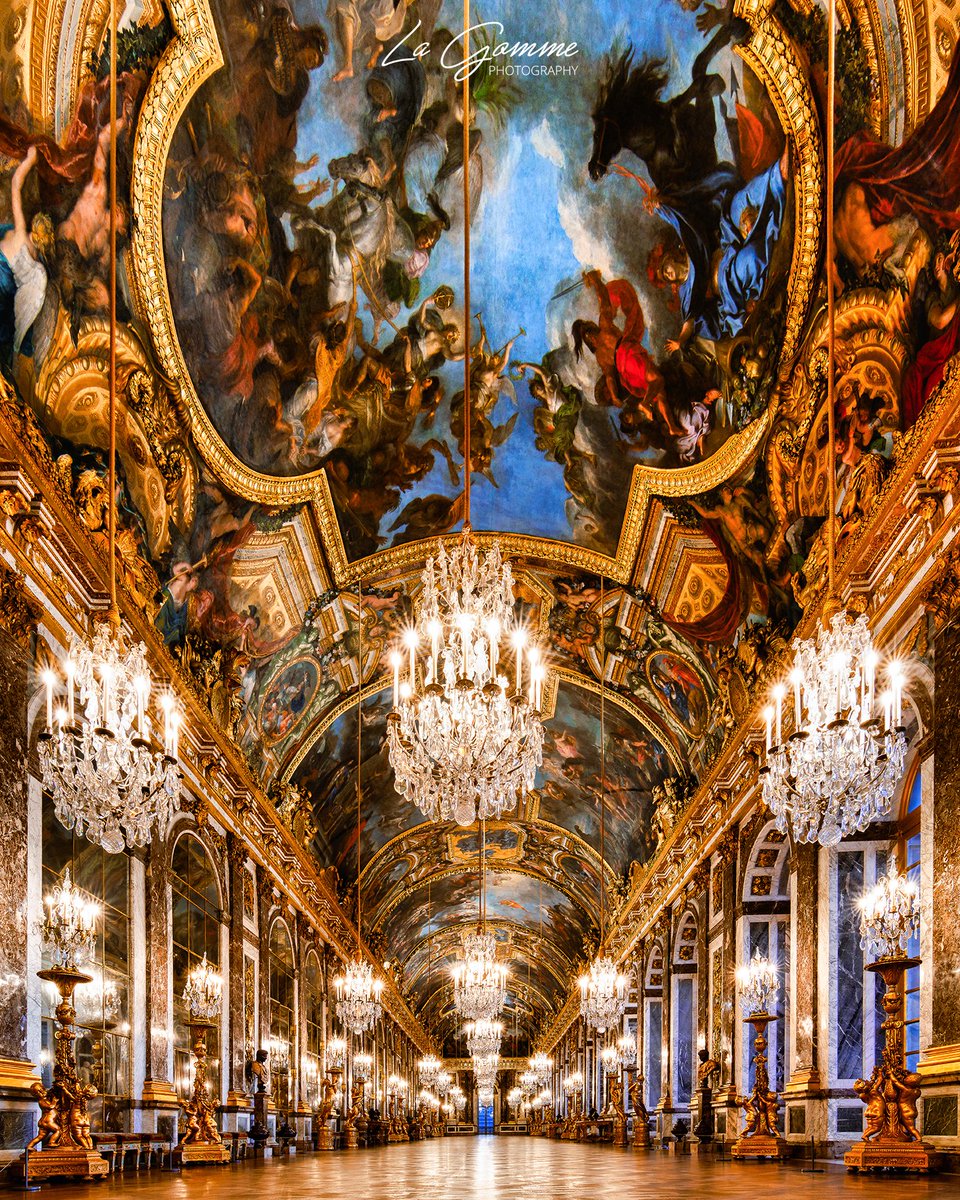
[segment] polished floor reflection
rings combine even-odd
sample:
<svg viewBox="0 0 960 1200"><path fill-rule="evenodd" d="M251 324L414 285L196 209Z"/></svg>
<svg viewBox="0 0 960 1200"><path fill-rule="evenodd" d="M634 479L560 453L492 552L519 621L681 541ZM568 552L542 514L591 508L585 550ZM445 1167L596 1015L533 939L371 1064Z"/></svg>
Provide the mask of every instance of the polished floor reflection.
<svg viewBox="0 0 960 1200"><path fill-rule="evenodd" d="M841 1167L828 1165L824 1174L803 1174L801 1161L781 1165L717 1163L707 1159L504 1136L447 1139L350 1152L314 1153L222 1167L194 1168L184 1172L115 1176L95 1188L97 1198L113 1192L134 1193L138 1200L191 1200L212 1197L246 1200L259 1193L273 1200L341 1200L348 1195L359 1200L594 1200L618 1196L654 1200L698 1200L702 1197L753 1197L759 1190L780 1200L817 1200L885 1196L884 1188L909 1189L911 1200L945 1200L958 1194L957 1176L887 1180L847 1174ZM90 1187L57 1186L57 1197L92 1197Z"/></svg>

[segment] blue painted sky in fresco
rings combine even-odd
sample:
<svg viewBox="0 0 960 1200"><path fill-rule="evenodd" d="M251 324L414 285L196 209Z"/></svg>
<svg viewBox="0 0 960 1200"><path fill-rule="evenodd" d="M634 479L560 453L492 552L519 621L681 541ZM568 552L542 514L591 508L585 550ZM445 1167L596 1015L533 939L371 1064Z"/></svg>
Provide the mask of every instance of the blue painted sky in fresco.
<svg viewBox="0 0 960 1200"><path fill-rule="evenodd" d="M539 362L549 350L566 342L574 315L594 315L583 293L551 305L554 292L590 267L632 278L639 286L648 242L630 233L630 217L642 223L637 185L616 175L592 185L585 174L593 134L590 113L601 62L616 40L633 42L637 52L665 57L671 77L665 95L673 95L687 84L693 59L705 43L695 26L695 13L684 11L677 0L653 0L630 11L621 0L531 3L527 0L493 0L475 7L474 21L501 20L506 41L574 40L580 47L577 76L519 79L520 100L499 132L481 115L484 144L484 192L472 226L471 308L482 312L492 346L499 347L522 326L527 334L518 341L513 358ZM534 447L533 402L525 382L515 385L519 415L513 434L494 454L493 473L500 488L475 476L472 514L475 527L531 533L570 541L562 466L549 461ZM332 45L328 64L316 74L300 116L298 155L302 160L317 152L323 163L360 145L359 120L365 106L362 69L350 84L331 84L335 51ZM450 281L461 304L462 248L459 219L434 250L423 292ZM417 495L452 494L446 465L440 458L429 475L401 498L401 507ZM327 19L321 0L300 0L294 6L301 23ZM663 340L665 312L648 311L648 341L653 348ZM460 28L462 5L445 0L438 24ZM494 414L494 426L506 421L515 409L504 395ZM447 397L460 388L459 364L444 375ZM725 52L713 65L729 80L731 58ZM441 416L432 434L446 437L448 430ZM395 512L382 521L382 533L393 523Z"/></svg>

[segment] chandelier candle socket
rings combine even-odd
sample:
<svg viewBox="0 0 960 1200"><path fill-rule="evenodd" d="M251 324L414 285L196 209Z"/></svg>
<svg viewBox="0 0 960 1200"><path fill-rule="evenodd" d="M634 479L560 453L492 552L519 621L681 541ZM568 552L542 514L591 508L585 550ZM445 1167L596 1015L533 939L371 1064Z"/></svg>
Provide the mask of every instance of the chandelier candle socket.
<svg viewBox="0 0 960 1200"><path fill-rule="evenodd" d="M479 930L463 936L463 959L452 968L455 1008L466 1021L493 1021L500 1014L506 999L507 968L496 961L496 939L493 933Z"/></svg>
<svg viewBox="0 0 960 1200"><path fill-rule="evenodd" d="M867 829L871 822L886 815L904 767L908 739L902 724L903 670L895 661L887 667L888 690L877 692L878 661L865 616L851 621L841 612L819 629L816 639L804 640L797 647L788 687L780 683L772 692L773 703L764 710L766 733L766 765L761 769L764 802L773 814L780 832L790 831L797 842L836 845L846 835ZM794 731L785 737L784 728L789 721Z"/></svg>
<svg viewBox="0 0 960 1200"><path fill-rule="evenodd" d="M613 960L607 956L597 957L591 965L587 974L580 977L579 984L581 996L580 1014L588 1026L601 1033L619 1024L625 1010L628 985L628 978L619 972Z"/></svg>
<svg viewBox="0 0 960 1200"><path fill-rule="evenodd" d="M128 646L120 629L108 620L98 626L91 646L74 636L66 664L63 695L53 670L42 673L46 696L46 726L39 738L38 748L43 784L53 798L55 814L63 826L102 846L107 853L118 854L126 847L145 847L156 829L164 830L181 803L178 752L180 718L170 694L162 694L159 704L163 719L163 748L156 744L149 709L151 681L143 643Z"/></svg>
<svg viewBox="0 0 960 1200"><path fill-rule="evenodd" d="M372 1029L381 1016L382 1010L381 996L384 982L375 977L370 962L358 956L348 964L345 974L335 979L334 983L337 997L337 1015L344 1027L352 1033L360 1035Z"/></svg>
<svg viewBox="0 0 960 1200"><path fill-rule="evenodd" d="M773 965L757 951L748 965L737 968L737 983L740 991L741 1005L744 1014L748 1017L754 1014L764 1014L770 1012L779 989L778 975Z"/></svg>
<svg viewBox="0 0 960 1200"><path fill-rule="evenodd" d="M394 675L393 705L388 728L389 756L398 792L431 819L468 825L515 808L519 797L533 786L542 759L543 733L540 711L545 670L538 647L532 644L523 629L515 627L512 571L509 562L504 562L497 541L482 552L467 527L450 555L444 547L426 563L414 626L404 636L403 649L390 657ZM514 651L513 671L506 659L507 642Z"/></svg>

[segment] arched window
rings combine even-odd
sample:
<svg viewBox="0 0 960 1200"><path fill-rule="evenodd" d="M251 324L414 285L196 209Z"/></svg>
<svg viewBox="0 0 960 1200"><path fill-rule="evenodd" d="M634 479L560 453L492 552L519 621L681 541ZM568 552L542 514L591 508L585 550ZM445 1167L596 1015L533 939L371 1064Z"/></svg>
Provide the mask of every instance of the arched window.
<svg viewBox="0 0 960 1200"><path fill-rule="evenodd" d="M663 948L658 940L651 948L645 968L644 1020L645 1024L643 1070L645 1081L645 1105L650 1111L660 1102L662 1086L662 1059L663 1013L662 992L664 971Z"/></svg>
<svg viewBox="0 0 960 1200"><path fill-rule="evenodd" d="M790 952L789 929L790 918L788 842L770 821L759 833L754 843L745 869L742 896L743 915L740 960L745 965L757 954L769 959L777 970L780 984L776 999L775 1020L767 1029L769 1071L773 1088L779 1092L785 1084L789 1030L786 1014L789 1010ZM755 1054L755 1032L751 1026L743 1043L742 1069L745 1089L749 1082L752 1062Z"/></svg>
<svg viewBox="0 0 960 1200"><path fill-rule="evenodd" d="M221 966L220 940L222 916L219 890L213 865L202 842L191 833L185 833L176 842L171 861L173 1014L174 1018L174 1073L176 1090L181 1099L189 1098L193 1085L193 1061L188 1023L190 1013L182 998L190 971L205 957L218 972ZM215 1028L208 1031L208 1074L211 1096L220 1097L220 1030Z"/></svg>
<svg viewBox="0 0 960 1200"><path fill-rule="evenodd" d="M274 1083L274 1101L280 1111L286 1113L290 1105L290 1067L295 1047L295 983L293 949L289 931L283 920L276 920L272 928L269 945L270 1023L271 1036L270 1043L272 1072Z"/></svg>
<svg viewBox="0 0 960 1200"><path fill-rule="evenodd" d="M306 960L303 975L303 997L305 1008L306 1044L303 1077L306 1088L305 1102L311 1107L315 1106L319 1097L319 1078L324 1039L323 1018L323 978L320 962L316 953L311 951Z"/></svg>
<svg viewBox="0 0 960 1200"><path fill-rule="evenodd" d="M897 842L897 861L899 870L920 885L922 842L921 822L922 808L922 787L921 772L917 763L912 777L903 791ZM907 972L904 982L904 1007L906 1059L908 1070L915 1072L920 1052L920 967L914 967ZM920 957L920 942L917 936L907 947L909 957Z"/></svg>
<svg viewBox="0 0 960 1200"><path fill-rule="evenodd" d="M130 1018L129 855L107 855L99 846L66 832L54 815L52 800L45 794L43 804L43 843L42 858L43 894L47 893L60 879L69 866L74 883L102 906L95 952L83 968L93 979L76 989L77 1034L76 1055L80 1080L98 1089L89 1106L93 1132L121 1131L129 1127L128 1115L131 1087ZM41 1072L45 1086L52 1085L54 1011L57 1001L54 986L45 983L42 993ZM45 952L42 966L51 965Z"/></svg>

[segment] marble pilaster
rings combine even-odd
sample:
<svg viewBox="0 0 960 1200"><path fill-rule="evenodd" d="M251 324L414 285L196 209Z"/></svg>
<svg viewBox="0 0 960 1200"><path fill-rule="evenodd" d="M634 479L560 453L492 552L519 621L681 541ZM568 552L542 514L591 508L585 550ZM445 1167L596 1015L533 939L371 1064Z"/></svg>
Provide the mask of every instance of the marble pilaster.
<svg viewBox="0 0 960 1200"><path fill-rule="evenodd" d="M224 1059L227 1076L227 1097L223 1113L224 1129L231 1131L248 1125L250 1104L245 1076L248 1050L246 1044L244 1010L244 945L243 886L245 870L246 852L242 839L230 832L227 836L227 862L229 910L227 961L227 993L229 1000ZM246 1123L241 1123L241 1112L246 1118Z"/></svg>
<svg viewBox="0 0 960 1200"><path fill-rule="evenodd" d="M809 845L796 846L791 862L790 891L791 907L790 944L792 948L790 964L790 1058L788 1080L783 1092L786 1105L785 1132L788 1140L806 1141L811 1135L822 1141L826 1136L827 1109L822 1087L821 1066L818 1030L820 1018L819 1005L818 943L820 928L818 905L800 900L819 895L818 847Z"/></svg>
<svg viewBox="0 0 960 1200"><path fill-rule="evenodd" d="M169 930L171 926L169 872L169 846L166 839L157 837L151 844L148 852L145 900L147 958L146 967L146 996L148 1043L145 1078L142 1096L142 1119L144 1132L161 1132L172 1139L176 1137L178 1100L172 1084L172 1010Z"/></svg>

